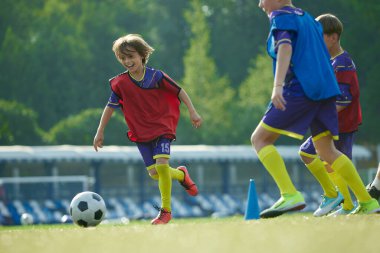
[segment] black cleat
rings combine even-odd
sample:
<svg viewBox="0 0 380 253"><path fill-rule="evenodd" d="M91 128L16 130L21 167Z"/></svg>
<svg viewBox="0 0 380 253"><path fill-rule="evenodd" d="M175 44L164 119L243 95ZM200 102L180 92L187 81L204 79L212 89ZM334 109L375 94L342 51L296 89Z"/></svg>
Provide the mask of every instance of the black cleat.
<svg viewBox="0 0 380 253"><path fill-rule="evenodd" d="M380 190L378 190L375 186L371 186L371 184L368 184L366 188L367 190L367 191L371 197L379 201L380 199Z"/></svg>

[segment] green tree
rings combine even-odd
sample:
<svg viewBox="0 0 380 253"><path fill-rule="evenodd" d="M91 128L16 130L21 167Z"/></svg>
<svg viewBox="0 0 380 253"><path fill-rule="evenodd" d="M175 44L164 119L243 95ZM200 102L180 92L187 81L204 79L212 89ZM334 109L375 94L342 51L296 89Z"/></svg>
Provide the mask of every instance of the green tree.
<svg viewBox="0 0 380 253"><path fill-rule="evenodd" d="M273 85L273 78L272 61L262 49L262 53L258 55L255 59L252 59L248 69L248 75L239 88L239 96L235 107L234 120L237 124L234 125L235 131L233 131L234 138L236 143L250 143L250 135L262 118L269 103Z"/></svg>
<svg viewBox="0 0 380 253"><path fill-rule="evenodd" d="M101 109L86 109L78 114L71 116L62 120L52 127L48 133L47 139L50 144L56 144L63 145L61 144L82 145L92 145L94 136L103 110ZM126 125L124 119L120 113L114 113L114 114L109 123L105 132L105 138L104 145L123 145L128 144L126 134Z"/></svg>
<svg viewBox="0 0 380 253"><path fill-rule="evenodd" d="M37 119L37 113L23 105L15 101L0 100L0 145L41 145L44 133L38 126Z"/></svg>
<svg viewBox="0 0 380 253"><path fill-rule="evenodd" d="M209 54L211 44L210 41L210 31L206 20L205 13L203 12L200 0L192 0L190 9L185 12L185 17L191 28L190 46L185 55L184 60L184 68L185 72L183 80L183 86L190 96L198 111L203 118L204 122L201 130L196 132L188 128L192 125L189 122L188 114L182 113L186 125L181 124L182 130L181 136L186 136L186 143L228 144L228 139L226 138L227 132L232 126L232 117L230 108L234 94L233 90L229 85L229 81L227 77L218 77L216 64Z"/></svg>
<svg viewBox="0 0 380 253"><path fill-rule="evenodd" d="M260 47L264 44L268 33L268 19L258 6L258 1L246 0L203 0L203 8L208 18L208 22L211 28L211 41L212 45L211 52L215 59L219 73L225 73L231 80L231 86L237 88L247 76L247 67L252 57L255 57L259 52Z"/></svg>

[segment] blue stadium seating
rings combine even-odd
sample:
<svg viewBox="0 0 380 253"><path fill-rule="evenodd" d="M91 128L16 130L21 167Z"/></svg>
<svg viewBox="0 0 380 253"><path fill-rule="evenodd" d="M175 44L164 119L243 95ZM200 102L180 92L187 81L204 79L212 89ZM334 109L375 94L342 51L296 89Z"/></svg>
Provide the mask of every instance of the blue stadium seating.
<svg viewBox="0 0 380 253"><path fill-rule="evenodd" d="M223 217L244 214L246 205L246 196L238 196L227 194L201 194L195 197L190 197L181 195L172 197L172 202L173 216L176 218L199 217ZM69 215L69 209L70 201L66 199L56 200L48 200L41 201L32 200L24 201L16 200L5 203L0 200L0 225L20 225L20 218L23 212L29 213L33 216L35 224L46 224L67 223L71 222ZM106 220L118 221L122 218L128 218L129 220L150 219L157 215L157 211L154 206L159 206L161 198L157 195L141 203L129 197L121 198L113 197L105 200L107 208ZM320 193L320 189L315 188L309 193L304 193L307 206L304 211L314 211L318 206L321 200ZM258 199L260 208L265 209L274 203L278 197L267 193L260 193Z"/></svg>

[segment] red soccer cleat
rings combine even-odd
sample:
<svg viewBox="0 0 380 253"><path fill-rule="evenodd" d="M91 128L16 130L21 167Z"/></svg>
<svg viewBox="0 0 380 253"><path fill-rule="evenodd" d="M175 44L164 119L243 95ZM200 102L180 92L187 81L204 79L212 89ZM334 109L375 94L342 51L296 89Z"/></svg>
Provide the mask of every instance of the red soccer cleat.
<svg viewBox="0 0 380 253"><path fill-rule="evenodd" d="M185 189L188 194L192 196L196 196L198 193L198 189L196 185L192 179L191 179L187 169L185 166L179 166L177 169L182 171L184 174L184 180L181 182L180 183Z"/></svg>
<svg viewBox="0 0 380 253"><path fill-rule="evenodd" d="M158 208L159 210L159 212L156 218L154 218L151 222L152 225L157 225L166 224L170 221L172 217L171 212L168 211L163 208Z"/></svg>

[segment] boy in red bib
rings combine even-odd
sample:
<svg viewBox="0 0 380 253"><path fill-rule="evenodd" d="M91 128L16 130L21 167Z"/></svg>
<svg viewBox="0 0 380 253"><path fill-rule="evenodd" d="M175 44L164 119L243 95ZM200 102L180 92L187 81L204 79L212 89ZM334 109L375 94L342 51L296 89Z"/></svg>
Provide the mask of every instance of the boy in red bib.
<svg viewBox="0 0 380 253"><path fill-rule="evenodd" d="M116 40L112 46L117 60L128 70L109 80L112 92L107 105L104 110L93 143L95 150L102 147L104 138L104 130L115 109L121 108L129 129L128 138L137 145L149 174L154 180L158 180L158 184L161 196L161 205L158 216L152 220L152 224L167 224L171 219L171 197L172 179L178 180L190 196L194 196L198 194L198 189L190 177L186 167L182 165L176 169L170 167L169 163L171 142L176 138L176 129L180 114L180 107L181 100L187 106L193 126L199 128L203 120L197 112L185 90L180 87L164 72L146 66L150 55L154 50L140 35L130 34Z"/></svg>

